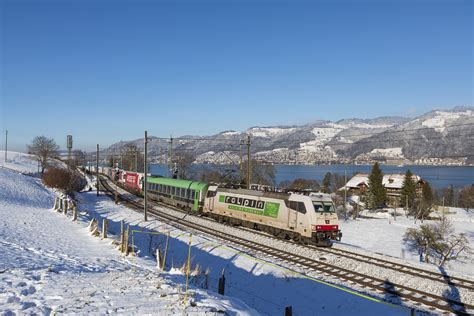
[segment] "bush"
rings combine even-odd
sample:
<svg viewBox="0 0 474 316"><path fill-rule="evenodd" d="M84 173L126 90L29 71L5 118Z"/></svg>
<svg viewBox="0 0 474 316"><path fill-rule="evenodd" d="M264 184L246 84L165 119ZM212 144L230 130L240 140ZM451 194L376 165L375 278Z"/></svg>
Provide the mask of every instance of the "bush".
<svg viewBox="0 0 474 316"><path fill-rule="evenodd" d="M69 194L82 190L85 184L85 181L77 171L71 169L57 168L50 168L43 174L43 182L46 186L62 190Z"/></svg>

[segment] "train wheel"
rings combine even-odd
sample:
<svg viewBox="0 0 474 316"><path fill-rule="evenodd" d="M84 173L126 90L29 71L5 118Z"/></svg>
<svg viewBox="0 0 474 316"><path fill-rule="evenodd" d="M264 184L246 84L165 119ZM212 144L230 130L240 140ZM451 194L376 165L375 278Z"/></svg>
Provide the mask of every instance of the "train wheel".
<svg viewBox="0 0 474 316"><path fill-rule="evenodd" d="M301 236L299 235L300 234L294 233L293 238L292 238L295 242L300 243L301 241Z"/></svg>

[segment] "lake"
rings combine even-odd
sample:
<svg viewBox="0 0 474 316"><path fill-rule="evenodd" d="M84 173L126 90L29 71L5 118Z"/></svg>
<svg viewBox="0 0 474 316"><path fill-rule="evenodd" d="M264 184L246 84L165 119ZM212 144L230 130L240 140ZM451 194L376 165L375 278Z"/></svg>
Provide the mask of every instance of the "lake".
<svg viewBox="0 0 474 316"><path fill-rule="evenodd" d="M404 174L408 169L430 183L432 187L437 189L446 187L451 184L455 187L461 187L474 184L474 167L458 166L421 166L417 165L400 167L391 165L380 165L384 174L396 173L400 173ZM277 184L285 180L293 180L298 178L313 179L321 182L327 172L342 174L346 173L348 181L355 172L370 173L372 165L275 165L276 179ZM150 165L150 171L152 174L166 176L166 167L163 165ZM203 168L229 169L232 166L193 165L193 170L198 171ZM239 167L234 167L237 171Z"/></svg>

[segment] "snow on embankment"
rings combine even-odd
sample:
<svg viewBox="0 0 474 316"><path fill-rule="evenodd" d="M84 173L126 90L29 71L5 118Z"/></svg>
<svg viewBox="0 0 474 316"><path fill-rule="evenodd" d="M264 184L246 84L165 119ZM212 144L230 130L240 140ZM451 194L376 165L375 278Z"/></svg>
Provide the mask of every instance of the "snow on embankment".
<svg viewBox="0 0 474 316"><path fill-rule="evenodd" d="M82 221L72 222L65 216L51 210L54 194L41 187L40 180L0 168L0 315L29 314L117 314L180 314L184 313L182 283L177 283L159 276L155 268L151 269L132 262L130 258L123 257L111 244L111 239L101 239L90 236L87 226L87 218L83 217ZM222 311L242 315L253 315L257 313L238 300L220 296L198 289L194 294L201 299L199 306L189 306L189 299L185 312L206 315L215 315Z"/></svg>
<svg viewBox="0 0 474 316"><path fill-rule="evenodd" d="M4 155L5 151L0 149L0 166L15 170L19 172L26 173L34 173L38 172L38 167L37 162L33 155L17 152L8 151L6 163L4 160Z"/></svg>
<svg viewBox="0 0 474 316"><path fill-rule="evenodd" d="M23 206L47 208L50 207L53 199L53 194L41 185L40 180L30 177L29 177L6 170L0 169L0 205L8 206L9 205Z"/></svg>

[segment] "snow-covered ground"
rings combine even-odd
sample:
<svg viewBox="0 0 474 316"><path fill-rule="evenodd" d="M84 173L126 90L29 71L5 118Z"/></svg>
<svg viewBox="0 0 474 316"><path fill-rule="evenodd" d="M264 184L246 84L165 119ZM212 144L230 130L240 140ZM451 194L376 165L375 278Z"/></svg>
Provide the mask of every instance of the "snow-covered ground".
<svg viewBox="0 0 474 316"><path fill-rule="evenodd" d="M419 263L426 268L432 268L436 266L419 262L419 255L416 253L410 253L406 248L403 242L403 236L407 229L411 227L418 227L422 224L435 224L437 221L426 220L422 223L418 220L415 225L413 218L406 217L403 209L397 209L397 216L395 221L393 215L393 208L388 212L383 212L375 213L365 210L361 213L361 217L356 220L349 219L346 221L341 220L341 224L343 233L343 239L340 245L343 246L383 254ZM465 233L469 241L472 248L474 248L474 212L467 212L461 208L448 208L450 209L446 216L452 223L456 233ZM473 277L474 265L474 255L471 255L469 259L465 259L461 261L449 262L447 269L448 271Z"/></svg>
<svg viewBox="0 0 474 316"><path fill-rule="evenodd" d="M111 239L102 240L90 236L87 226L87 218L83 216L79 224L51 210L54 193L44 188L38 179L0 169L0 254L0 314L10 315L66 313L97 314L116 313L125 314L160 314L165 315L187 313L215 315L222 311L245 315L254 315L259 314L238 299L225 297L199 288L193 288L190 292L187 304L183 304L184 295L183 286L183 272L174 269L172 277L160 276L156 268L151 264L141 264L138 260L121 256L111 243Z"/></svg>
<svg viewBox="0 0 474 316"><path fill-rule="evenodd" d="M145 223L140 214L121 205L116 205L106 196L97 197L93 191L78 194L81 216L79 222L73 222L68 218L51 210L54 193L43 188L40 180L0 169L0 215L2 219L0 230L0 312L7 314L14 312L29 314L34 313L123 313L183 314L184 276L180 269L186 261L190 235L153 219ZM336 286L325 284L316 278L309 278L261 259L256 258L203 236L192 236L191 261L191 270L209 271L208 290L203 289L203 275L190 277L190 292L185 312L191 314L214 314L220 311L237 315L253 314L282 315L286 306L292 306L295 315L364 315L368 314L401 315L409 313L406 308L385 303ZM90 217L103 218L107 217L110 221L110 237L118 238L120 220L131 225L137 256L122 257L108 239L103 240L90 236L87 226ZM152 255L156 248L164 249L166 237L148 232L171 233L165 271L158 275L155 259ZM218 278L224 268L226 279L226 296L216 295Z"/></svg>
<svg viewBox="0 0 474 316"><path fill-rule="evenodd" d="M37 173L39 171L37 162L32 155L27 154L23 153L15 152L8 151L7 156L7 162L4 161L5 151L0 149L0 168L3 167L16 170L23 173Z"/></svg>

